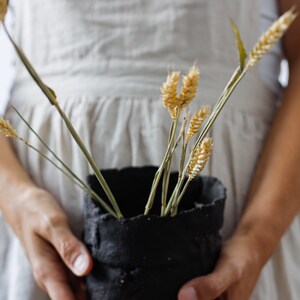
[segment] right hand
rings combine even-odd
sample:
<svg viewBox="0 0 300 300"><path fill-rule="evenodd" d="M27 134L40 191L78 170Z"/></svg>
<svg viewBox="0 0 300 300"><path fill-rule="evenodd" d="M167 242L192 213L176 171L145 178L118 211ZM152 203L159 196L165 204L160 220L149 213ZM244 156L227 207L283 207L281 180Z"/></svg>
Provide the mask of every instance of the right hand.
<svg viewBox="0 0 300 300"><path fill-rule="evenodd" d="M84 284L80 277L88 274L92 267L92 259L86 247L74 236L69 227L67 218L60 206L50 194L43 190L35 188L28 188L14 203L13 213L9 214L8 219L13 228L21 241L31 265L33 274L38 285L46 292L52 300L81 300L86 299L86 296Z"/></svg>

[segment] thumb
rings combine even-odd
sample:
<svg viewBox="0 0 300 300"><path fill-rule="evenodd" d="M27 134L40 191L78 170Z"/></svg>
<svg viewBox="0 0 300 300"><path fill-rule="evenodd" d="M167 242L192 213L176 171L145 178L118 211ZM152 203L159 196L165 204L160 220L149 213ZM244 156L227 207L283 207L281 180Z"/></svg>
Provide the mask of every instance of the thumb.
<svg viewBox="0 0 300 300"><path fill-rule="evenodd" d="M77 239L71 231L67 221L65 222L61 222L59 226L54 226L51 230L49 236L48 235L49 240L54 247L65 264L75 275L80 276L84 276L88 274L91 270L93 264L92 259L87 249L83 243Z"/></svg>
<svg viewBox="0 0 300 300"><path fill-rule="evenodd" d="M183 286L179 292L178 297L179 300L213 300L219 297L234 283L239 279L241 275L239 269L233 264L224 260L219 262L214 272L206 276L199 277L192 280L187 283Z"/></svg>

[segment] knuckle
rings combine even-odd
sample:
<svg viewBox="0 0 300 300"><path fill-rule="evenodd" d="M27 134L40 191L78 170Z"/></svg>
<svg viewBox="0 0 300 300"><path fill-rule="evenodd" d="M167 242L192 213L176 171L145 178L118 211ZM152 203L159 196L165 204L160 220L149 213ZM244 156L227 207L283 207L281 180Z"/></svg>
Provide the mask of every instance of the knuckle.
<svg viewBox="0 0 300 300"><path fill-rule="evenodd" d="M243 277L245 266L245 262L243 261L235 260L237 261L232 261L228 263L228 267L232 276L234 282L238 281L239 280Z"/></svg>
<svg viewBox="0 0 300 300"><path fill-rule="evenodd" d="M75 241L69 240L62 240L59 245L59 251L62 258L67 261L70 261L74 254L77 249L77 244Z"/></svg>
<svg viewBox="0 0 300 300"><path fill-rule="evenodd" d="M44 215L41 219L39 229L43 235L49 236L52 231L57 228L65 224L66 224L66 217L62 214L58 213L54 213L56 214Z"/></svg>
<svg viewBox="0 0 300 300"><path fill-rule="evenodd" d="M222 287L223 287L222 281L216 278L207 278L204 283L205 284L205 288L206 292L209 296L210 298L214 299L218 297L222 291Z"/></svg>
<svg viewBox="0 0 300 300"><path fill-rule="evenodd" d="M45 283L48 277L48 275L44 268L43 267L42 263L38 262L37 262L33 264L32 269L33 275L36 281L41 288L43 288L45 287Z"/></svg>

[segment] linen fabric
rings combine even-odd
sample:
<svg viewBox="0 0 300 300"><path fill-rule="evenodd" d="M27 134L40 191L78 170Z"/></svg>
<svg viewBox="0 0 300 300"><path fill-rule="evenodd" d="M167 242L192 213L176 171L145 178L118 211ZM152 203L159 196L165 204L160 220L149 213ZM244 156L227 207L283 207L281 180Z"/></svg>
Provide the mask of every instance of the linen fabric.
<svg viewBox="0 0 300 300"><path fill-rule="evenodd" d="M214 104L237 64L234 37L228 21L228 15L235 20L244 38L247 49L253 46L259 35L259 1L237 0L171 0L167 1L75 0L22 0L15 5L15 37L46 83L56 91L61 106L72 122L101 169L151 165L159 165L165 150L171 121L169 115L162 107L160 99L160 88L169 70L178 69L185 73L194 62L202 68L199 94L191 107L196 108L206 104ZM203 174L219 177L228 189L223 237L228 238L236 226L243 211L252 174L266 134L270 127L279 95L261 79L255 67L236 90L211 132L214 142L214 153ZM15 80L10 101L46 142L82 179L91 171L56 111L35 85L22 65L17 61ZM298 255L300 244L298 237L299 218L297 218L282 240L276 252L263 270L252 300L278 299L296 299L300 292L299 278L300 264ZM0 300L43 300L48 298L36 285L23 249L17 238L1 216L0 221ZM15 141L14 148L21 162L36 184L52 193L65 210L73 230L80 237L83 224L82 208L84 195L66 178L50 165L21 143ZM8 108L5 116L11 120L20 135L45 151L12 109ZM174 157L174 170L179 162L179 154Z"/></svg>

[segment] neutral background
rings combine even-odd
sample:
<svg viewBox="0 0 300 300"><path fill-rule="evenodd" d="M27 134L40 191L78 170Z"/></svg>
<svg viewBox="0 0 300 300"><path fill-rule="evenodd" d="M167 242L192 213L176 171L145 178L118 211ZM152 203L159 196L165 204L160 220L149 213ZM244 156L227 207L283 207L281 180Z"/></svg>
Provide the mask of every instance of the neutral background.
<svg viewBox="0 0 300 300"><path fill-rule="evenodd" d="M4 110L6 105L9 98L9 92L13 81L14 75L13 58L14 60L14 50L11 46L4 32L2 27L0 27L0 115ZM280 79L281 83L285 86L287 84L288 78L287 73L288 75L288 68L287 64L284 60L282 64ZM10 16L8 15L6 19L7 26L9 27L11 26L10 21Z"/></svg>

